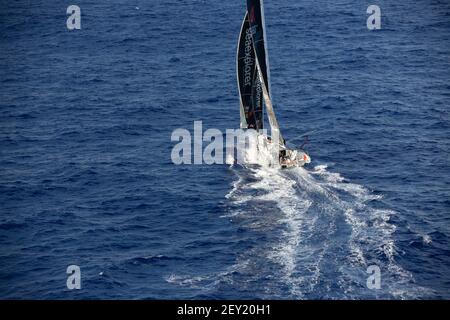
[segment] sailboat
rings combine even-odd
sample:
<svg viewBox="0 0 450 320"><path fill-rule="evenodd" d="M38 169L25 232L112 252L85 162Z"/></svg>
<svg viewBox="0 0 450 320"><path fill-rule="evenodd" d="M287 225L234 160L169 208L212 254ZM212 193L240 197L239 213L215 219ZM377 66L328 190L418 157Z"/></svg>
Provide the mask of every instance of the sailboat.
<svg viewBox="0 0 450 320"><path fill-rule="evenodd" d="M297 166L302 166L311 161L309 156L303 150L291 150L286 147L286 142L281 134L278 122L274 112L270 88L270 73L266 41L263 0L247 0L247 10L243 20L238 43L236 64L237 70L237 77L240 100L240 129L256 130L258 134L263 135L264 125L264 111L266 111L270 127L270 136L266 136L267 142L276 147L278 161L282 168L289 168Z"/></svg>

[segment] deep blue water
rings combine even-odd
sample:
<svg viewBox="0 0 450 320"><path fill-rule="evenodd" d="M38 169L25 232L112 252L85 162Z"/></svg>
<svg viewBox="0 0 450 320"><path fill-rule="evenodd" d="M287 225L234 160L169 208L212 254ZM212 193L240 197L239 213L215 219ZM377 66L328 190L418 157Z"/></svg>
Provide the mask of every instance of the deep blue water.
<svg viewBox="0 0 450 320"><path fill-rule="evenodd" d="M177 128L193 129L193 121L202 119L204 128L238 128L239 115L235 68L236 43L244 11L244 1L127 0L81 1L0 1L0 298L63 299L98 298L108 299L229 298L318 299L410 299L450 298L450 82L450 4L444 0L375 1L382 11L382 30L367 31L366 10L371 1L309 1L265 0L265 7L274 103L283 133L288 142L299 144L299 135L312 131L307 149L313 160L308 168L281 172L222 165L173 165L170 156L172 131ZM82 30L66 30L66 7L72 3L82 7ZM66 287L66 268L73 263L82 267L82 290L69 291ZM371 290L366 287L368 265L381 267L381 290Z"/></svg>

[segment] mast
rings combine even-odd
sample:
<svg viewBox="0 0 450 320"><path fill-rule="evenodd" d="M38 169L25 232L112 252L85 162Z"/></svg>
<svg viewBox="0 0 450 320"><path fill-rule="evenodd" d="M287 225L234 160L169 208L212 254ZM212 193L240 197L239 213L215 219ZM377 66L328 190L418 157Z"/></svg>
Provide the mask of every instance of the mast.
<svg viewBox="0 0 450 320"><path fill-rule="evenodd" d="M267 87L268 95L271 96L271 92L270 73L270 69L268 53L268 46L266 32L265 16L264 11L264 5L263 0L260 0L261 15L262 25L264 43L265 57L266 66L267 80Z"/></svg>
<svg viewBox="0 0 450 320"><path fill-rule="evenodd" d="M256 63L258 72L261 82L264 100L267 110L268 117L271 129L271 134L273 138L277 136L279 137L279 144L284 147L285 143L280 131L278 122L274 113L270 89L270 80L269 75L270 75L266 41L264 11L263 4L263 0L247 0L247 8L249 25L252 30L253 42L255 53Z"/></svg>

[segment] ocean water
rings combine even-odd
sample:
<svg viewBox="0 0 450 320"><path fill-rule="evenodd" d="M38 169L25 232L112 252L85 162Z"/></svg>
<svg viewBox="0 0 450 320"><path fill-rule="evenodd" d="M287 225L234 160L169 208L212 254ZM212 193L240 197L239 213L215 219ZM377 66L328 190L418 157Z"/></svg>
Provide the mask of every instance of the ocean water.
<svg viewBox="0 0 450 320"><path fill-rule="evenodd" d="M235 74L236 43L246 5L240 0L221 1L192 0L28 1L0 1L0 299L450 299L450 80L450 5L447 1L377 0L382 12L382 30L368 31L366 25L368 1L309 1L265 0L265 8L274 105L285 138L293 146L301 144L303 134L310 132L307 149L313 160L308 167L282 171L267 167L228 165L173 165L171 132L179 127L193 131L193 122L202 120L204 129L239 127L239 106ZM82 30L66 30L66 8L71 4L80 5ZM82 290L66 289L66 267L80 265ZM367 288L367 268L374 265L380 267L381 289Z"/></svg>

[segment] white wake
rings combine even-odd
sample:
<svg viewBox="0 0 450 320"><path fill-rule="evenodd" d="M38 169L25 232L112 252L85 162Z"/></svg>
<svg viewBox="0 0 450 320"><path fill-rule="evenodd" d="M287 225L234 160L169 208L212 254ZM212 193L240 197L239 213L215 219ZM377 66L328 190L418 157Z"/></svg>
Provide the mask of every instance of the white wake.
<svg viewBox="0 0 450 320"><path fill-rule="evenodd" d="M252 242L254 236L258 241L251 248L237 254L235 263L216 273L192 277L171 275L166 281L204 289L210 292L221 288L227 292L240 291L239 297L249 295L254 298L272 299L283 298L310 299L359 299L363 298L412 299L429 295L430 291L415 284L414 277L396 261L399 253L394 240L396 227L390 220L397 213L380 205L381 195L375 194L363 186L349 182L339 174L328 170L327 165L318 165L312 168L297 168L282 170L275 164L272 150L266 150L267 144L264 138L237 152L249 163L244 165L231 165L230 170L237 176L226 198L229 210L223 216L247 231L242 241ZM379 266L381 273L381 288L376 290L367 288L368 266Z"/></svg>
<svg viewBox="0 0 450 320"><path fill-rule="evenodd" d="M245 150L248 155L257 153L260 158L258 166L250 165L243 170L232 167L237 178L226 198L235 205L228 215L234 217L245 214L258 204L261 219L266 219L269 214L277 215L276 224L283 224L278 240L266 246L262 246L248 255L255 254L280 265L280 272L277 276L288 286L292 297L301 298L352 298L357 299L362 297L413 298L427 294L427 290L416 286L411 273L403 269L396 261L398 254L394 239L396 227L390 221L395 212L387 208L380 209L371 204L382 199L382 196L375 194L363 186L346 181L340 174L328 171L327 165L318 165L311 169L299 168L284 170L268 165L269 161L263 158L260 151L263 146L259 145L257 150ZM370 290L366 284L368 276L367 268L373 264L381 269L381 290ZM274 203L277 210L268 205L268 212L261 214L261 203Z"/></svg>

